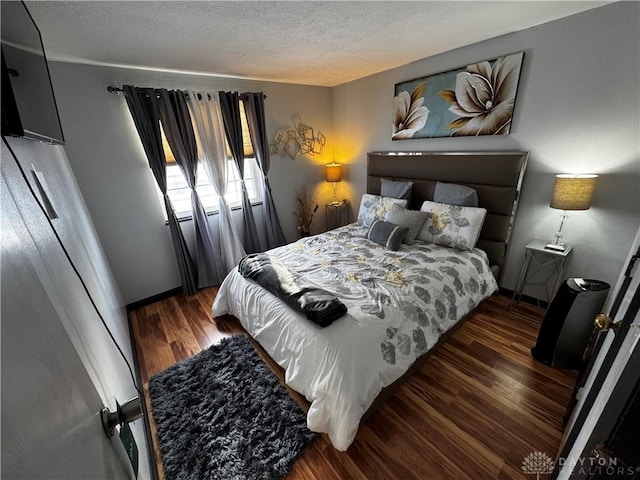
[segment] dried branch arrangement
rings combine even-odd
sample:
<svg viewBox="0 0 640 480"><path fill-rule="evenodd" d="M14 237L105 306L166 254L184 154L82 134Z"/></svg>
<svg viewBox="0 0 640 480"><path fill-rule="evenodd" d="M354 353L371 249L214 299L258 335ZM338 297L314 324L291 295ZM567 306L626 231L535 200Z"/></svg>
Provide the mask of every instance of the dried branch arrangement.
<svg viewBox="0 0 640 480"><path fill-rule="evenodd" d="M313 220L314 215L319 207L317 202L311 193L308 192L306 188L304 188L298 192L296 196L296 210L294 213L297 219L297 228L301 236L310 236L310 226Z"/></svg>

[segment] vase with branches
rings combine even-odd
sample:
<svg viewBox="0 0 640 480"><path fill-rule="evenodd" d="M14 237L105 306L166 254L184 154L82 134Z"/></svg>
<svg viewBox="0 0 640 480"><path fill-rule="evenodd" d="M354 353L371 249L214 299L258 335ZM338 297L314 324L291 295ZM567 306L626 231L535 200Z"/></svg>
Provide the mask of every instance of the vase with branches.
<svg viewBox="0 0 640 480"><path fill-rule="evenodd" d="M296 195L296 211L293 213L296 215L297 223L297 228L302 238L311 235L310 226L313 220L314 215L320 206L314 198L312 194L308 192L306 188L302 188Z"/></svg>

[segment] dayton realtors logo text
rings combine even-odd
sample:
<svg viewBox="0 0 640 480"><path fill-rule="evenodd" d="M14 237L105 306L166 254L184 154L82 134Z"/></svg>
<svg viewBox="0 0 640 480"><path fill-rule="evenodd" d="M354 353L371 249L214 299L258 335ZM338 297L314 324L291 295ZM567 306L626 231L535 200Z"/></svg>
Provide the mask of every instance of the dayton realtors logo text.
<svg viewBox="0 0 640 480"><path fill-rule="evenodd" d="M582 475L593 475L601 478L609 476L626 476L633 477L636 473L640 472L640 467L626 466L615 457L608 458L600 457L583 457L573 460L568 460L562 457L558 459L558 468L561 469L566 466L572 468L573 474ZM543 452L536 451L528 454L524 459L522 463L522 471L527 474L536 475L536 480L539 480L541 474L552 474L555 463L549 455Z"/></svg>
<svg viewBox="0 0 640 480"><path fill-rule="evenodd" d="M573 468L573 474L578 475L592 475L601 478L610 476L614 476L618 477L625 476L633 477L638 472L640 472L640 467L628 466L620 462L618 458L614 457L607 458L603 457L580 457L574 460L569 460L562 458L558 458L558 466L562 469L565 465Z"/></svg>

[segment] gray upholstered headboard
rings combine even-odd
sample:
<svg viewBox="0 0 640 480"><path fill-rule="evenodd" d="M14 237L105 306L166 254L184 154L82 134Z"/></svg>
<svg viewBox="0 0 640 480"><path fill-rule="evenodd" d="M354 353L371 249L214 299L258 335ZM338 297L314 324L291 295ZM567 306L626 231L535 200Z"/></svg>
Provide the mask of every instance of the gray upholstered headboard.
<svg viewBox="0 0 640 480"><path fill-rule="evenodd" d="M432 200L436 181L461 184L477 189L479 206L487 209L487 214L477 246L487 253L491 265L499 268L501 273L517 205L520 188L528 156L527 152L508 151L510 152L374 152L368 153L367 175L367 192L380 195L380 178L412 181L414 185L409 208L419 209L424 200Z"/></svg>

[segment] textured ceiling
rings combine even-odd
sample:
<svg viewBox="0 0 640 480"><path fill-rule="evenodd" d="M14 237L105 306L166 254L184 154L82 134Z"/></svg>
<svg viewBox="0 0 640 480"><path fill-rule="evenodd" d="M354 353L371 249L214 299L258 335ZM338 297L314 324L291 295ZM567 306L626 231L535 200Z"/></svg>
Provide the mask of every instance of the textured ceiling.
<svg viewBox="0 0 640 480"><path fill-rule="evenodd" d="M469 1L388 1L366 2L336 1L325 2L309 1L170 1L162 2L140 1L28 1L27 5L41 30L47 53L50 59L175 70L314 85L333 86L466 45L527 28L609 3L577 1Z"/></svg>

